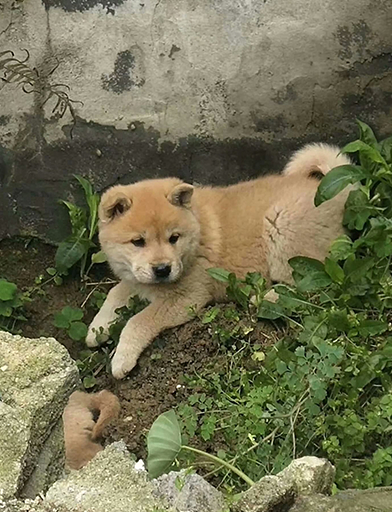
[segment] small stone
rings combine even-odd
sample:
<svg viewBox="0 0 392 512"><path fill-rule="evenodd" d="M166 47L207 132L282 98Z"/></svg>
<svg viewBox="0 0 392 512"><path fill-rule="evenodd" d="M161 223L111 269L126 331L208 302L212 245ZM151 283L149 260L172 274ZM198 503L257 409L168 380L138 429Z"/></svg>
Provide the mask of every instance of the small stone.
<svg viewBox="0 0 392 512"><path fill-rule="evenodd" d="M133 132L134 131L136 130L136 126L133 122L130 126L130 128Z"/></svg>
<svg viewBox="0 0 392 512"><path fill-rule="evenodd" d="M100 149L96 149L96 153L98 157L101 157L102 155L102 153Z"/></svg>
<svg viewBox="0 0 392 512"><path fill-rule="evenodd" d="M171 472L160 477L153 481L155 488L155 494L159 497L163 499L178 512L222 512L227 509L222 493L221 493L207 482L200 476L194 473L189 475L185 470L180 472Z"/></svg>
<svg viewBox="0 0 392 512"><path fill-rule="evenodd" d="M327 494L331 493L335 475L335 467L327 460L311 456L307 456L295 460L286 468L278 474L279 477L292 484L297 495L307 495L316 493Z"/></svg>

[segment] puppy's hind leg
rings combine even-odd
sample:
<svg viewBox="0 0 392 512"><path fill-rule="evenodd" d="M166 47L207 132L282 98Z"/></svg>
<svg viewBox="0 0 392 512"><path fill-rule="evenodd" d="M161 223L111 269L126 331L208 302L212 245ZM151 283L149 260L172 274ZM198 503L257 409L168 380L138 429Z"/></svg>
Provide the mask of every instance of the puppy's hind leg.
<svg viewBox="0 0 392 512"><path fill-rule="evenodd" d="M106 299L102 307L93 320L89 327L86 342L87 346L94 347L98 346L97 338L97 334L101 333L107 336L110 324L117 318L116 309L127 305L128 301L132 294L130 282L122 281L110 290Z"/></svg>

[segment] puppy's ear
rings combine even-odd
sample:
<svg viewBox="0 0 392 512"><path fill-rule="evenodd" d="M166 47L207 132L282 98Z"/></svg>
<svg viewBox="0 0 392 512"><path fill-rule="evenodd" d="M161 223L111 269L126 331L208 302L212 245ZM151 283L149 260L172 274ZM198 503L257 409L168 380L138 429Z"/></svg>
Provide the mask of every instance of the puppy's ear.
<svg viewBox="0 0 392 512"><path fill-rule="evenodd" d="M191 184L182 183L173 188L173 190L169 193L168 198L169 202L176 206L186 207L189 208L191 204L191 200L194 190L194 188Z"/></svg>
<svg viewBox="0 0 392 512"><path fill-rule="evenodd" d="M130 209L132 202L130 198L126 194L123 186L119 185L111 188L104 193L101 199L99 209L99 217L102 222L108 222L116 217L120 216Z"/></svg>

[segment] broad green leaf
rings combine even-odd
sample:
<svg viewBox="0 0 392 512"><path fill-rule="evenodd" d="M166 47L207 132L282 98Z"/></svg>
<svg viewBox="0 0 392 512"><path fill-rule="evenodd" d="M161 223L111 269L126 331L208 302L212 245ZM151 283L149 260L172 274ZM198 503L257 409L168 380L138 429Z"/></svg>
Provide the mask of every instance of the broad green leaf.
<svg viewBox="0 0 392 512"><path fill-rule="evenodd" d="M315 206L319 206L324 202L331 199L346 188L348 185L356 183L364 178L364 173L360 166L349 165L342 165L331 170L320 182L314 201Z"/></svg>
<svg viewBox="0 0 392 512"><path fill-rule="evenodd" d="M171 466L181 450L182 445L181 432L180 427L175 412L171 410L160 415L153 424L148 434L147 441L148 454L147 465L148 471L151 478L156 478L165 473Z"/></svg>
<svg viewBox="0 0 392 512"><path fill-rule="evenodd" d="M79 341L85 338L87 334L88 329L85 323L78 321L76 321L71 323L69 330L68 328L68 333L72 340Z"/></svg>
<svg viewBox="0 0 392 512"><path fill-rule="evenodd" d="M367 144L360 140L358 140L348 144L342 149L342 153L352 153L359 152L365 155L369 159L373 162L382 164L386 166L386 163L380 152L376 149Z"/></svg>
<svg viewBox="0 0 392 512"><path fill-rule="evenodd" d="M257 316L264 319L274 320L280 318L284 315L284 311L281 305L271 302L267 300L263 300L259 308Z"/></svg>
<svg viewBox="0 0 392 512"><path fill-rule="evenodd" d="M61 242L56 252L55 258L55 262L56 268L59 273L63 273L75 265L88 251L91 246L91 241L84 239L75 239Z"/></svg>
<svg viewBox="0 0 392 512"><path fill-rule="evenodd" d="M107 261L107 258L104 252L103 251L99 251L99 252L93 254L91 258L91 260L93 264L97 264L102 263Z"/></svg>
<svg viewBox="0 0 392 512"><path fill-rule="evenodd" d="M331 244L330 249L330 254L333 259L337 260L341 260L346 259L349 255L353 253L352 240L346 235L341 235Z"/></svg>
<svg viewBox="0 0 392 512"><path fill-rule="evenodd" d="M70 326L70 322L68 318L61 313L56 313L54 316L54 326L58 328L67 328Z"/></svg>
<svg viewBox="0 0 392 512"><path fill-rule="evenodd" d="M62 310L61 313L63 316L69 320L69 322L77 321L82 319L84 314L81 308L73 308L69 306L65 306Z"/></svg>
<svg viewBox="0 0 392 512"><path fill-rule="evenodd" d="M379 147L380 145L380 152L383 157L387 162L387 163L392 164L392 137L389 137L380 142Z"/></svg>
<svg viewBox="0 0 392 512"><path fill-rule="evenodd" d="M46 267L46 271L50 276L54 276L56 273L56 269L53 267L48 267L47 269Z"/></svg>
<svg viewBox="0 0 392 512"><path fill-rule="evenodd" d="M6 317L10 317L12 315L13 309L7 302L4 302L0 301L0 316Z"/></svg>
<svg viewBox="0 0 392 512"><path fill-rule="evenodd" d="M380 320L374 320L368 319L370 320L365 320L361 322L358 328L358 332L363 336L372 336L384 333L388 328L388 323Z"/></svg>
<svg viewBox="0 0 392 512"><path fill-rule="evenodd" d="M318 271L311 273L300 280L297 284L298 290L302 292L312 292L323 289L332 284L332 280L330 276L324 271Z"/></svg>
<svg viewBox="0 0 392 512"><path fill-rule="evenodd" d="M347 277L353 282L357 282L367 275L368 271L374 266L374 258L367 258L357 259L353 258L355 259L350 259L346 260L343 268Z"/></svg>
<svg viewBox="0 0 392 512"><path fill-rule="evenodd" d="M211 268L207 269L208 274L216 280L218 281L228 283L229 279L230 272L226 270L219 268Z"/></svg>
<svg viewBox="0 0 392 512"><path fill-rule="evenodd" d="M374 134L372 129L366 124L362 122L359 120L356 121L360 129L360 140L364 142L370 146L374 148L377 148L377 140Z"/></svg>
<svg viewBox="0 0 392 512"><path fill-rule="evenodd" d="M342 284L344 280L345 275L343 270L337 262L329 258L326 258L325 263L325 269L326 273L330 276L333 281Z"/></svg>
<svg viewBox="0 0 392 512"><path fill-rule="evenodd" d="M95 377L91 375L92 376L88 376L84 377L83 382L83 384L84 388L89 389L95 386L97 382Z"/></svg>
<svg viewBox="0 0 392 512"><path fill-rule="evenodd" d="M15 295L17 290L17 286L15 284L8 281L4 279L0 279L0 300L5 301L7 301L13 299Z"/></svg>
<svg viewBox="0 0 392 512"><path fill-rule="evenodd" d="M364 227L367 220L375 211L374 207L370 204L367 195L361 189L350 191L346 204L343 223L351 230L355 229L361 231Z"/></svg>
<svg viewBox="0 0 392 512"><path fill-rule="evenodd" d="M318 260L311 258L301 256L297 256L289 260L290 265L297 274L301 276L305 276L310 273L324 270L324 266L322 262Z"/></svg>

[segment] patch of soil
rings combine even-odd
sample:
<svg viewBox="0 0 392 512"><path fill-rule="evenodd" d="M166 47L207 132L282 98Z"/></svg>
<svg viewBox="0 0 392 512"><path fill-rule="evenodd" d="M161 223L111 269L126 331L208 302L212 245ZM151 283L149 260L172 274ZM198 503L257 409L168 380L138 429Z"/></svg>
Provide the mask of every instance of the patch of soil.
<svg viewBox="0 0 392 512"><path fill-rule="evenodd" d="M182 326L166 331L142 355L137 366L125 380L117 381L107 374L100 375L97 379L97 386L93 391L109 389L119 397L121 405L121 413L119 419L107 428L106 442L123 439L132 453L139 457L145 457L146 453L145 437L153 422L159 414L174 407L185 400L191 392L186 386L184 376L201 372L208 364L220 357L218 343L211 338L208 325L204 325L198 320L193 320ZM26 306L28 322L21 325L21 333L28 337L53 336L68 349L72 358L77 359L80 351L86 348L83 342L72 341L63 330L53 327L53 316L65 306L81 307L89 291L86 286L82 287L79 278L66 278L60 287L51 282L45 285L43 294L34 294L34 300ZM55 252L55 248L36 240L29 241L13 239L0 241L0 278L4 277L18 285L19 289L26 290L32 287L37 276L45 273L45 269L53 266ZM272 327L258 326L252 337L260 344L265 346L271 344L274 340ZM89 322L92 318L94 312L90 311L84 321ZM208 444L200 444L201 448L209 450Z"/></svg>

